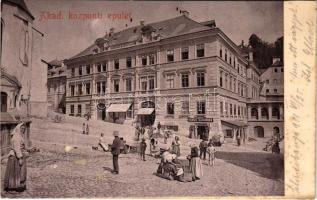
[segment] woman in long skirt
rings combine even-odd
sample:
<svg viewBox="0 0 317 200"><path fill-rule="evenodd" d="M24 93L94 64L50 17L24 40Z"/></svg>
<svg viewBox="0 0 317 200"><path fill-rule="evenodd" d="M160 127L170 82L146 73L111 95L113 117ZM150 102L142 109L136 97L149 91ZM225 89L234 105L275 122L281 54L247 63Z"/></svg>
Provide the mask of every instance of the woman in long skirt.
<svg viewBox="0 0 317 200"><path fill-rule="evenodd" d="M191 149L191 155L188 157L190 161L190 171L192 172L193 180L201 179L203 175L202 163L201 162L200 158L198 154L198 147L194 147L192 148Z"/></svg>
<svg viewBox="0 0 317 200"><path fill-rule="evenodd" d="M10 149L4 180L4 190L7 191L16 191L21 192L25 190L26 190L26 180L27 174L26 161L26 157L24 151L25 149L25 145L23 137L24 133L25 133L26 127L24 123L19 123L11 133L11 151Z"/></svg>

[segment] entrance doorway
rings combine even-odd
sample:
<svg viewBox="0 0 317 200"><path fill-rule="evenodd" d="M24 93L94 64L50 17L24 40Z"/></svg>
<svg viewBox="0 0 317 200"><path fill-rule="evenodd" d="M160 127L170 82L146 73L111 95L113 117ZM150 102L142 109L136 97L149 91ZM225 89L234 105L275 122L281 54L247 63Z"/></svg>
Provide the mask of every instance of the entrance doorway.
<svg viewBox="0 0 317 200"><path fill-rule="evenodd" d="M197 134L198 138L205 140L208 140L209 138L209 127L206 125L197 125Z"/></svg>
<svg viewBox="0 0 317 200"><path fill-rule="evenodd" d="M254 127L254 132L257 137L263 138L264 136L264 128L261 126L258 126Z"/></svg>
<svg viewBox="0 0 317 200"><path fill-rule="evenodd" d="M97 118L98 120L102 120L105 121L106 119L106 108L105 104L101 103L99 103L97 107L98 116Z"/></svg>
<svg viewBox="0 0 317 200"><path fill-rule="evenodd" d="M153 126L153 125L155 121L155 103L151 101L146 101L141 103L141 108L152 108L154 109L153 112L140 115L139 114L140 123L141 127L149 126Z"/></svg>
<svg viewBox="0 0 317 200"><path fill-rule="evenodd" d="M8 97L7 93L3 92L1 92L1 112L7 112L7 95Z"/></svg>

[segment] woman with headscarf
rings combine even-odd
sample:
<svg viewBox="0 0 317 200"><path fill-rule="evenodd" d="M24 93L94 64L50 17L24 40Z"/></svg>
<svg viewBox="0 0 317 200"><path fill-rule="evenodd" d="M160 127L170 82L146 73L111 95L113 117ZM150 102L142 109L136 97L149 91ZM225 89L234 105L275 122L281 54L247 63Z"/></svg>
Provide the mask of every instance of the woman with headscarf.
<svg viewBox="0 0 317 200"><path fill-rule="evenodd" d="M25 145L23 136L25 132L26 128L25 124L23 123L19 123L14 129L11 133L11 147L7 164L4 180L4 190L7 191L12 191L12 190L20 192L26 190L26 179L27 173L26 160L26 156Z"/></svg>
<svg viewBox="0 0 317 200"><path fill-rule="evenodd" d="M190 170L192 173L192 177L194 181L198 179L201 179L203 175L203 172L201 160L198 154L198 147L192 147L191 150L191 156L190 154L187 158L189 159L190 165Z"/></svg>

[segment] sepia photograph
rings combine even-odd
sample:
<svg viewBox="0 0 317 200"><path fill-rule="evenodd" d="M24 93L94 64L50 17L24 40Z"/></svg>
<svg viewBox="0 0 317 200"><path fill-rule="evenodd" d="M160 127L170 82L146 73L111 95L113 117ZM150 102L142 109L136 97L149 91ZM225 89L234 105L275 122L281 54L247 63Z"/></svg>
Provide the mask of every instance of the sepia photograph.
<svg viewBox="0 0 317 200"><path fill-rule="evenodd" d="M285 196L284 142L284 1L133 1L73 0L1 0L1 198L142 198L175 197L246 196Z"/></svg>

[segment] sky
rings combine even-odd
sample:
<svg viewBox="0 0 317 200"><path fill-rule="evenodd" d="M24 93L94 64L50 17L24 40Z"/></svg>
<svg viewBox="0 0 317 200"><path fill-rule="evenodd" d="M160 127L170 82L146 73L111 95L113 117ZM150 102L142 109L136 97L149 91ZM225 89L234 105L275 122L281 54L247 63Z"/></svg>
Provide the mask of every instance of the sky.
<svg viewBox="0 0 317 200"><path fill-rule="evenodd" d="M56 59L67 59L80 52L92 44L98 37L102 37L112 27L117 31L140 24L141 19L145 21L145 24L163 20L180 16L179 10L186 10L190 12L189 17L194 20L200 22L211 20L215 20L218 27L234 42L239 45L243 39L246 44L251 34L254 33L264 40L269 42L273 42L279 37L283 36L283 2L258 1L254 2L248 1L238 1L234 2L228 1L199 1L193 2L187 1L183 2L179 1L155 1L151 2L141 1L124 1L82 0L24 0L35 18L34 24L36 28L44 34L44 43L43 60L50 61ZM69 19L69 13L76 14L95 14L100 13L101 19ZM133 22L130 22L130 17L118 19L109 18L110 14L117 16L131 16ZM64 19L54 19L48 15L59 14L60 12Z"/></svg>

